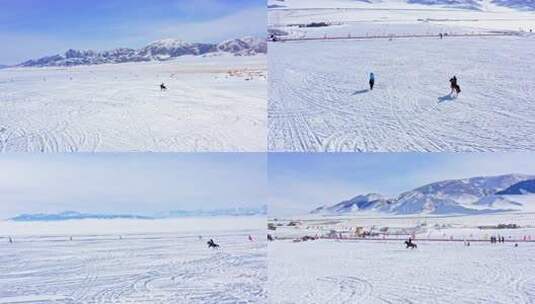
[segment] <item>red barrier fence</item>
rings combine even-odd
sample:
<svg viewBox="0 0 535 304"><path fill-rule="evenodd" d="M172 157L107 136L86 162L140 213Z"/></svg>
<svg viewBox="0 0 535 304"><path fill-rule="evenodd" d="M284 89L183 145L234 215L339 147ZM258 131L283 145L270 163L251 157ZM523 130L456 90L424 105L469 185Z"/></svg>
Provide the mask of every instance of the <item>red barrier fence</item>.
<svg viewBox="0 0 535 304"><path fill-rule="evenodd" d="M284 38L278 37L277 40L271 42L282 42L305 41L310 41L333 40L355 40L378 39L387 39L410 38L435 38L439 39L440 36L437 34L406 34L404 35L377 35L355 36L348 35L346 36L333 36L313 37L291 38ZM513 36L518 36L520 33L512 32L502 32L498 33L472 33L452 34L444 35L442 39L446 39L452 37L490 37Z"/></svg>

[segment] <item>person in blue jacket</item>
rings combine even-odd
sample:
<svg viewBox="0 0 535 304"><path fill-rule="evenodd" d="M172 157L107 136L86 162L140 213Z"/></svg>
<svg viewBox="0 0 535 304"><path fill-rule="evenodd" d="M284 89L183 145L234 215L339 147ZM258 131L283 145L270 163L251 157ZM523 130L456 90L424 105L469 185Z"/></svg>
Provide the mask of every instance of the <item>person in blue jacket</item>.
<svg viewBox="0 0 535 304"><path fill-rule="evenodd" d="M369 78L370 91L371 90L373 90L374 85L375 81L375 77L373 72L371 72Z"/></svg>

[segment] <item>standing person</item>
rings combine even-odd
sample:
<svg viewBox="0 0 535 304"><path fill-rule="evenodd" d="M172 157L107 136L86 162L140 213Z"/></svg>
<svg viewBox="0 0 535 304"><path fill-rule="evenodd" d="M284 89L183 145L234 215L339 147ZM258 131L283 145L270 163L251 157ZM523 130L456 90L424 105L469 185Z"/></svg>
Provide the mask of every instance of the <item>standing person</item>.
<svg viewBox="0 0 535 304"><path fill-rule="evenodd" d="M375 77L373 72L371 72L369 76L369 82L370 90L373 90L374 85L375 81Z"/></svg>

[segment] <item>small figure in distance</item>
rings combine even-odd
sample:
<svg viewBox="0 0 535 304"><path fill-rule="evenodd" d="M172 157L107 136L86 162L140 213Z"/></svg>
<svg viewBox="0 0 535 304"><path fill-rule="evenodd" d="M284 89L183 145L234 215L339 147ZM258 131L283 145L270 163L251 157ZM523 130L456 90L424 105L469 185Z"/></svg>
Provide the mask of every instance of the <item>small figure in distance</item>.
<svg viewBox="0 0 535 304"><path fill-rule="evenodd" d="M208 244L208 248L218 248L221 247L212 240L214 239L211 239L206 243Z"/></svg>
<svg viewBox="0 0 535 304"><path fill-rule="evenodd" d="M370 90L373 90L374 85L375 81L375 77L373 72L371 72L369 76L369 82Z"/></svg>

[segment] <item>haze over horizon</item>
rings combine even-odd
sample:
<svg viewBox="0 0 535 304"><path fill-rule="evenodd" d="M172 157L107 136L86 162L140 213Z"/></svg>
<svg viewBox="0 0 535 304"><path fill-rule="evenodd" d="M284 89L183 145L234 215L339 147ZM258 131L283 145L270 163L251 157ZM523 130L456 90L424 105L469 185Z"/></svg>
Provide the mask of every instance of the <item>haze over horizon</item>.
<svg viewBox="0 0 535 304"><path fill-rule="evenodd" d="M161 212L177 210L220 209L246 207L260 207L266 205L266 163L264 154L222 153L208 153L154 154L150 153L116 154L100 153L96 154L75 153L71 154L5 154L0 160L0 219L10 218L22 214L45 213L58 213L71 210L86 213L152 215Z"/></svg>

